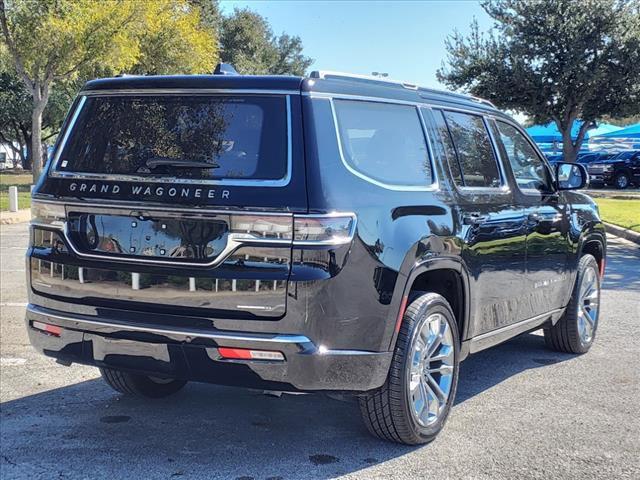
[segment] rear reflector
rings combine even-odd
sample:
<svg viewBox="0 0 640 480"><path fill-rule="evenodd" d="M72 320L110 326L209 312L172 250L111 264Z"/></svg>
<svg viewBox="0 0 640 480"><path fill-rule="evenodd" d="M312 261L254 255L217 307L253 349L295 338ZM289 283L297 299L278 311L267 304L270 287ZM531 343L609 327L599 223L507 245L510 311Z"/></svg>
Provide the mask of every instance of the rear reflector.
<svg viewBox="0 0 640 480"><path fill-rule="evenodd" d="M33 328L58 337L62 334L62 328L56 325L52 325L37 321L33 321L32 326Z"/></svg>
<svg viewBox="0 0 640 480"><path fill-rule="evenodd" d="M406 294L402 299L397 319L396 322L395 331L397 334L400 330L403 318L406 308L408 301L408 297Z"/></svg>
<svg viewBox="0 0 640 480"><path fill-rule="evenodd" d="M280 361L284 361L284 356L281 352L277 351L254 350L237 348L219 347L218 351L221 357L227 359L263 360Z"/></svg>

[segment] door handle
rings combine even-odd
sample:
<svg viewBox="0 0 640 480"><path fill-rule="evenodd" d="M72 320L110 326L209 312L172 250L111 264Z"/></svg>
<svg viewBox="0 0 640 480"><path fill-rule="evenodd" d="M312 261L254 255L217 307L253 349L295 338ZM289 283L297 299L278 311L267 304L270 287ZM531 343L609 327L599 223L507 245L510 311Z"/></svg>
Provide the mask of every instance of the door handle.
<svg viewBox="0 0 640 480"><path fill-rule="evenodd" d="M481 224L485 222L488 218L487 216L481 215L478 213L472 213L463 217L463 222L465 225L469 225L476 226Z"/></svg>

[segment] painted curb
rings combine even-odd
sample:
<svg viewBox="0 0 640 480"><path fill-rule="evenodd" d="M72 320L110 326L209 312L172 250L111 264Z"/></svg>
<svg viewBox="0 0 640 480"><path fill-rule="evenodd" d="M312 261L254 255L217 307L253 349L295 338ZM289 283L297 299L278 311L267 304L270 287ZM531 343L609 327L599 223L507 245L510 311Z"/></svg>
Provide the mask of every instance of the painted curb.
<svg viewBox="0 0 640 480"><path fill-rule="evenodd" d="M635 232L631 230L627 229L605 222L603 222L605 226L607 232L611 234L625 239L640 245L640 233Z"/></svg>

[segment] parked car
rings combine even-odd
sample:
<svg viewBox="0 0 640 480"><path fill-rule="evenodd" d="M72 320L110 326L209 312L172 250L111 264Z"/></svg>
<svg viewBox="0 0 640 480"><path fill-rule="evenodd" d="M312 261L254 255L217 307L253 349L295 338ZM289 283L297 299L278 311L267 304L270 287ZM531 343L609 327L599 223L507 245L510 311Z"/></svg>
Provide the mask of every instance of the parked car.
<svg viewBox="0 0 640 480"><path fill-rule="evenodd" d="M622 151L608 160L590 163L588 166L588 170L591 183L596 186L600 185L613 186L619 189L627 189L631 184L640 185L640 150Z"/></svg>
<svg viewBox="0 0 640 480"><path fill-rule="evenodd" d="M613 155L606 152L593 152L589 153L585 153L579 154L577 158L577 162L583 164L588 164L599 161L606 160L612 157Z"/></svg>
<svg viewBox="0 0 640 480"><path fill-rule="evenodd" d="M485 100L391 81L316 71L308 77L218 75L127 77L89 81L77 97L45 174L34 192L28 267L29 299L26 316L29 339L38 350L63 364L80 363L99 367L105 381L121 394L160 397L179 391L188 380L282 391L343 393L357 396L365 425L377 437L407 444L429 443L442 430L455 398L460 362L470 355L525 332L543 328L547 346L560 352L586 353L593 344L599 321L600 280L605 266L606 233L593 200L577 191L587 180L583 165L558 163L555 174L533 142L516 122Z"/></svg>
<svg viewBox="0 0 640 480"><path fill-rule="evenodd" d="M547 154L546 157L550 165L554 168L557 163L561 163L563 160L563 154Z"/></svg>

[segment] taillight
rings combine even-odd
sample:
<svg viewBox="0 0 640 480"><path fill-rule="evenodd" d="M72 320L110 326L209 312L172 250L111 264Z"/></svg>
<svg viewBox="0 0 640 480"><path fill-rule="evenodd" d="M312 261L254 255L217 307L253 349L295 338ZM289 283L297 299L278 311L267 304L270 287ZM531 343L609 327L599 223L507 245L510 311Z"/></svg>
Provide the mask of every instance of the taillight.
<svg viewBox="0 0 640 480"><path fill-rule="evenodd" d="M341 245L350 243L354 236L356 224L356 215L349 213L334 213L322 215L294 215L294 245Z"/></svg>
<svg viewBox="0 0 640 480"><path fill-rule="evenodd" d="M32 225L58 229L63 229L66 218L65 206L63 204L47 203L33 200L31 206L31 223Z"/></svg>
<svg viewBox="0 0 640 480"><path fill-rule="evenodd" d="M290 215L264 215L234 214L230 216L230 231L235 234L246 234L260 238L274 240L291 240L292 236L292 224Z"/></svg>

